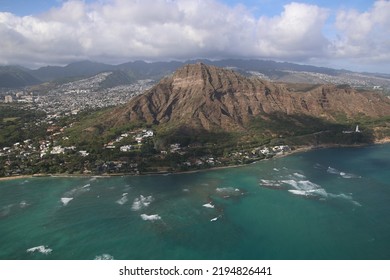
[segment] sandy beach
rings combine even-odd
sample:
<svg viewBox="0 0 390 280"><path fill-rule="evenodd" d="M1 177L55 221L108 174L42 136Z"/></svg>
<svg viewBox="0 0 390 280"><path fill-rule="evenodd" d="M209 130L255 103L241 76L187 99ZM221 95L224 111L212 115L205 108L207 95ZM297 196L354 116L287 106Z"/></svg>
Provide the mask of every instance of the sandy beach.
<svg viewBox="0 0 390 280"><path fill-rule="evenodd" d="M0 181L16 180L17 179L25 179L35 177L32 175L22 175L18 176L14 176L4 177L0 177Z"/></svg>

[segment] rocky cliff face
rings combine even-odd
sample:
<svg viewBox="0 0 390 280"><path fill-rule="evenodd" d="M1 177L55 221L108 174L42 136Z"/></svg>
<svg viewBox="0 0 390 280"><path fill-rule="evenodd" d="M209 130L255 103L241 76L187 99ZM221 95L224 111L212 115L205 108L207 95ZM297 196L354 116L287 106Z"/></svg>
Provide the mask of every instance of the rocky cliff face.
<svg viewBox="0 0 390 280"><path fill-rule="evenodd" d="M375 117L390 115L390 100L378 94L371 92L359 92L351 88L332 85L305 86L273 83L254 78L244 77L233 71L199 63L185 66L171 76L166 78L146 93L131 100L125 107L115 110L108 119L113 123L122 123L132 121L142 121L152 124L184 125L188 127L203 129L210 131L214 129L221 129L227 131L236 131L244 129L254 117L261 116L266 117L270 114L281 113L288 115L305 115L330 119L334 119L336 115L342 113L349 117L360 115Z"/></svg>

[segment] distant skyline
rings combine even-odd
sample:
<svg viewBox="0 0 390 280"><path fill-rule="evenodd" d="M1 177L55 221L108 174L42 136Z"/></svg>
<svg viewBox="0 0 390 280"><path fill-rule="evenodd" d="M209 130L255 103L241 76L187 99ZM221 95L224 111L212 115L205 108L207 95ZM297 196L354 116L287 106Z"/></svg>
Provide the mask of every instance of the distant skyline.
<svg viewBox="0 0 390 280"><path fill-rule="evenodd" d="M51 0L41 1L19 0L0 0L0 65L20 65L33 68L49 65L62 65L86 59L94 61L115 64L136 60L155 61L183 60L200 58L217 59L232 58L267 59L358 71L390 73L390 0L365 1L361 0L349 1L319 0L288 1L280 0L147 0L77 0L71 1Z"/></svg>

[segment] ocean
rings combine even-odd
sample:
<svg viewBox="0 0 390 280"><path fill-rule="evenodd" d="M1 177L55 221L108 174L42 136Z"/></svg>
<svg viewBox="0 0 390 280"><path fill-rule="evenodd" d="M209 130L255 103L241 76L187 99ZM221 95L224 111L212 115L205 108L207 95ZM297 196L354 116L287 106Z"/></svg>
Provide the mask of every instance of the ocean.
<svg viewBox="0 0 390 280"><path fill-rule="evenodd" d="M213 170L194 173L144 176L61 178L54 177L21 179L0 182L0 260L48 260L52 259L71 260L115 259L123 260L198 259L206 260L225 259L253 260L268 259L297 260L390 259L390 144L352 148L336 148L315 150L260 162L242 167Z"/></svg>

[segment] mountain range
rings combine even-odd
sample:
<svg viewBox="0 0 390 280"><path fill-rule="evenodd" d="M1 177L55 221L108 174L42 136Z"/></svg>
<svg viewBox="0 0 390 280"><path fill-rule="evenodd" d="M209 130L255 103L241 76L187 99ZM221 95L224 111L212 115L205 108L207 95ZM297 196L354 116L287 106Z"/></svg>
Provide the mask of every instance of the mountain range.
<svg viewBox="0 0 390 280"><path fill-rule="evenodd" d="M113 86L123 84L142 79L152 79L157 81L163 77L171 74L176 70L184 65L200 62L209 65L226 68L231 68L247 76L255 75L269 80L278 81L308 83L326 83L347 84L360 87L369 87L378 86L386 89L390 89L390 74L357 73L345 70L337 70L329 68L283 62L278 62L266 60L257 60L229 59L213 61L209 60L200 59L181 62L177 61L165 62L155 62L149 63L142 61L129 62L117 65L113 65L88 61L84 61L72 63L66 66L48 66L33 70L17 66L4 66L0 67L0 88L18 88L50 81L57 81L73 79L75 80L95 75L104 72L114 72L126 78L118 80Z"/></svg>

